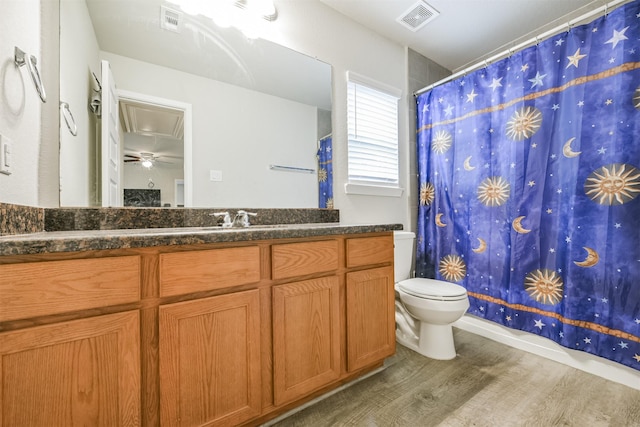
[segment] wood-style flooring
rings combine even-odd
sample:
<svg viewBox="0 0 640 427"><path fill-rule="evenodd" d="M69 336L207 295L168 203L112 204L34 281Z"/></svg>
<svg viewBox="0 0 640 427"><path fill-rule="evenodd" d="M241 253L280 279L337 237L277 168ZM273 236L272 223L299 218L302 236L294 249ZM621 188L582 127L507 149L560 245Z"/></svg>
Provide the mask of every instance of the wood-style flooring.
<svg viewBox="0 0 640 427"><path fill-rule="evenodd" d="M458 329L453 329L458 357L450 361L438 361L426 358L398 344L396 355L388 361L388 366L385 370L347 388L275 424L279 427L294 426L407 426L411 427L448 426L507 427L516 426L576 426L585 427L606 426L625 427L640 426L640 391L601 378L567 366L490 340Z"/></svg>

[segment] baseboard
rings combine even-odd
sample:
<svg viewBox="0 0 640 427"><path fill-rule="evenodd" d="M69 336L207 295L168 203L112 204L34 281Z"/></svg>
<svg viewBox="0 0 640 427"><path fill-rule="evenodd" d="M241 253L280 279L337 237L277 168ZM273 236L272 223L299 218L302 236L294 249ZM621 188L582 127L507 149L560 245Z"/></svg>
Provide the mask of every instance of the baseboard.
<svg viewBox="0 0 640 427"><path fill-rule="evenodd" d="M583 371L629 387L640 391L640 372L625 366L591 354L566 348L549 339L525 332L508 328L492 322L468 314L452 325L455 327L490 339L512 347L538 355L564 364Z"/></svg>
<svg viewBox="0 0 640 427"><path fill-rule="evenodd" d="M388 358L382 367L373 370L349 382L327 392L301 405L296 407L291 410L280 415L260 425L260 427L269 427L321 401L337 393L362 381L385 370L387 367Z"/></svg>

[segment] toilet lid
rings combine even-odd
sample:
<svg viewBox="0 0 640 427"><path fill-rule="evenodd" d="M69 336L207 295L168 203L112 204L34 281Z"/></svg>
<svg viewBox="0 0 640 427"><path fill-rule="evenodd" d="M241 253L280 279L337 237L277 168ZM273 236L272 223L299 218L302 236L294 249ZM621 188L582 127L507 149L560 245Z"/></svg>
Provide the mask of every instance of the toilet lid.
<svg viewBox="0 0 640 427"><path fill-rule="evenodd" d="M398 282L398 288L402 291L414 296L427 299L442 300L459 300L467 297L467 292L465 288L459 285L452 283L433 279L419 278L415 278Z"/></svg>

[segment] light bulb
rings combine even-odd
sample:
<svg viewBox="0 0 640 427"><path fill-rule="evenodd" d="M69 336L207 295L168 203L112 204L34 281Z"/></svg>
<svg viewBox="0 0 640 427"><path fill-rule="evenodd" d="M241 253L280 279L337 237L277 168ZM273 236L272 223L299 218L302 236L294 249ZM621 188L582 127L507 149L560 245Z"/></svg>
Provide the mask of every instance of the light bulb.
<svg viewBox="0 0 640 427"><path fill-rule="evenodd" d="M262 17L271 17L276 14L276 10L272 0L248 0L247 9L253 13Z"/></svg>
<svg viewBox="0 0 640 427"><path fill-rule="evenodd" d="M175 0L179 5L183 12L190 15L195 15L199 14L202 7L200 0Z"/></svg>
<svg viewBox="0 0 640 427"><path fill-rule="evenodd" d="M238 26L238 27L245 37L249 39L255 39L259 38L261 24L260 26L260 18L257 19L251 16L247 16L242 23L243 24Z"/></svg>
<svg viewBox="0 0 640 427"><path fill-rule="evenodd" d="M227 28L231 26L233 20L230 11L226 9L221 9L211 16L210 17L217 26L221 28Z"/></svg>

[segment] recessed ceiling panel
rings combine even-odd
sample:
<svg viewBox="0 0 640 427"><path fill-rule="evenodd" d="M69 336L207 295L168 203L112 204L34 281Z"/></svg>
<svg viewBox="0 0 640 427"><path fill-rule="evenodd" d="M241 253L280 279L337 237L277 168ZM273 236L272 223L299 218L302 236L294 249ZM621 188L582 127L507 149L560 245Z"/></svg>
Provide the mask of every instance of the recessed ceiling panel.
<svg viewBox="0 0 640 427"><path fill-rule="evenodd" d="M176 110L134 102L126 100L121 100L120 104L123 123L123 128L125 132L134 133L142 135L165 137L171 137L177 139L183 139L184 126L183 115L182 111Z"/></svg>

